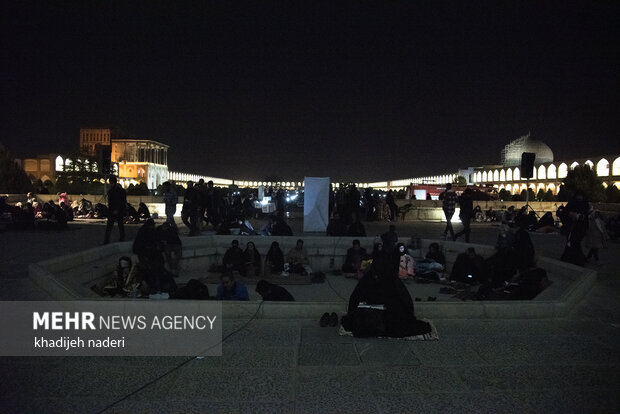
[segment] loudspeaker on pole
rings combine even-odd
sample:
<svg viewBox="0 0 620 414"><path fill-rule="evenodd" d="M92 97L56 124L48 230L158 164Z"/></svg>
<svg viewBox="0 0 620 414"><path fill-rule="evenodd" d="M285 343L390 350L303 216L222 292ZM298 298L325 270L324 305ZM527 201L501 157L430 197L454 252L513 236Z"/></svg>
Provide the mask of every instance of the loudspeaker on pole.
<svg viewBox="0 0 620 414"><path fill-rule="evenodd" d="M534 161L537 154L529 152L523 152L521 159L521 177L528 179L533 177Z"/></svg>

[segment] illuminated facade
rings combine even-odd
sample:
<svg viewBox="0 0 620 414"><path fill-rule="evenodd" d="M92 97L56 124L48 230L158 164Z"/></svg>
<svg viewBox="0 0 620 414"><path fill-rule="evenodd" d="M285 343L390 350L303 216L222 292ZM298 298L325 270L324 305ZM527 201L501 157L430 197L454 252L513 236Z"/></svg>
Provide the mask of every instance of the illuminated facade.
<svg viewBox="0 0 620 414"><path fill-rule="evenodd" d="M34 158L15 159L15 161L26 173L32 182L33 181L39 179L43 182L49 181L56 182L56 176L55 161L57 154L45 154L43 155L38 155Z"/></svg>
<svg viewBox="0 0 620 414"><path fill-rule="evenodd" d="M149 189L155 189L169 178L167 162L167 152L170 146L153 140L141 139L113 139L111 147L111 160L119 165L119 181L124 185L135 184L141 182L146 183Z"/></svg>
<svg viewBox="0 0 620 414"><path fill-rule="evenodd" d="M90 156L95 156L96 154L97 145L102 146L111 146L112 132L110 128L80 128L80 134L79 143L80 153Z"/></svg>

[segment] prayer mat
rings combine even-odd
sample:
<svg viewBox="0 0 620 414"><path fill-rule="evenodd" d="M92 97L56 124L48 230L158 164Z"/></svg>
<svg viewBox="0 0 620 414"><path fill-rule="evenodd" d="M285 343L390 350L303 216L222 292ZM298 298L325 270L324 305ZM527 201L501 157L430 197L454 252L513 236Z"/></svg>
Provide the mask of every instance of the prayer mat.
<svg viewBox="0 0 620 414"><path fill-rule="evenodd" d="M411 341L424 341L439 340L438 332L433 322L429 320L421 318L420 320L429 323L431 327L432 331L426 334L405 337L401 338L391 337L376 337L382 339L391 339ZM347 331L341 324L339 330L339 336L353 336L353 333L351 331Z"/></svg>

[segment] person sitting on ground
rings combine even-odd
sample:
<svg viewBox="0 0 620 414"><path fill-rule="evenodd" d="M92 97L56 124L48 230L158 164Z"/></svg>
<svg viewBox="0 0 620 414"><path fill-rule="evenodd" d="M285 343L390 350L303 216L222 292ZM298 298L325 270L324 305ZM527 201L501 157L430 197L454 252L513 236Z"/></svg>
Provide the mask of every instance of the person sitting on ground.
<svg viewBox="0 0 620 414"><path fill-rule="evenodd" d="M140 217L137 211L131 204L127 202L126 205L126 212L125 221L129 223L133 222L134 223L139 223L140 221Z"/></svg>
<svg viewBox="0 0 620 414"><path fill-rule="evenodd" d="M254 243L250 241L246 244L246 248L243 253L245 270L245 276L249 277L253 277L257 276L261 274L261 259L260 254L257 250Z"/></svg>
<svg viewBox="0 0 620 414"><path fill-rule="evenodd" d="M67 222L68 221L72 221L74 220L74 216L73 209L68 204L63 201L63 202L60 203L60 207L63 211L65 214Z"/></svg>
<svg viewBox="0 0 620 414"><path fill-rule="evenodd" d="M487 223L488 222L493 222L497 221L497 218L496 213L491 206L485 213Z"/></svg>
<svg viewBox="0 0 620 414"><path fill-rule="evenodd" d="M161 225L157 227L158 240L165 256L165 262L168 267L168 269L176 275L178 275L179 269L179 265L182 255L182 243L179 237L177 227L172 225L170 222L166 221Z"/></svg>
<svg viewBox="0 0 620 414"><path fill-rule="evenodd" d="M514 243L513 247L514 261L516 267L520 274L522 274L527 270L535 266L535 252L534 247L526 227L530 223L527 221L521 221L514 237Z"/></svg>
<svg viewBox="0 0 620 414"><path fill-rule="evenodd" d="M249 294L246 286L240 281L236 281L232 273L230 274L224 274L220 276L221 284L217 288L216 300L232 300L249 301Z"/></svg>
<svg viewBox="0 0 620 414"><path fill-rule="evenodd" d="M275 284L270 283L265 280L259 280L255 288L256 292L260 294L264 301L294 301L294 297L283 287Z"/></svg>
<svg viewBox="0 0 620 414"><path fill-rule="evenodd" d="M124 290L125 284L127 281L131 272L132 264L131 258L127 256L124 256L119 259L117 267L116 272L113 277L108 284L103 287L103 291L107 294L111 296L115 296L117 294L121 295L125 295L126 293Z"/></svg>
<svg viewBox="0 0 620 414"><path fill-rule="evenodd" d="M505 281L510 281L513 277L516 271L514 248L515 244L515 234L507 224L501 224L495 247L495 253L490 257L484 261L484 274L485 276L481 282L489 281L492 284L489 286L502 286Z"/></svg>
<svg viewBox="0 0 620 414"><path fill-rule="evenodd" d="M240 216L239 216L237 220L240 235L253 235L257 234L253 227L249 220L249 218L244 218Z"/></svg>
<svg viewBox="0 0 620 414"><path fill-rule="evenodd" d="M484 280L483 265L483 258L475 252L475 248L468 248L466 252L458 255L453 267L450 279L457 282L472 284L478 283Z"/></svg>
<svg viewBox="0 0 620 414"><path fill-rule="evenodd" d="M360 241L356 239L352 241L352 247L347 250L347 254L344 262L342 266L342 271L345 273L354 273L361 278L361 265L362 261L367 255L366 250L360 246Z"/></svg>
<svg viewBox="0 0 620 414"><path fill-rule="evenodd" d="M270 215L267 222L260 230L259 234L262 236L271 236L276 219L274 215Z"/></svg>
<svg viewBox="0 0 620 414"><path fill-rule="evenodd" d="M164 259L160 248L159 237L155 227L154 219L148 219L140 228L137 233L134 241L132 250L138 257L140 263L147 263L153 265L164 265Z"/></svg>
<svg viewBox="0 0 620 414"><path fill-rule="evenodd" d="M366 237L366 233L364 225L361 223L359 214L355 213L353 214L353 222L349 227L346 235L350 237Z"/></svg>
<svg viewBox="0 0 620 414"><path fill-rule="evenodd" d="M239 246L239 240L233 240L229 249L225 253L223 258L223 262L224 268L226 273L229 274L235 271L239 272L241 275L245 275L245 261L243 252Z"/></svg>
<svg viewBox="0 0 620 414"><path fill-rule="evenodd" d="M274 273L278 274L284 271L284 256L282 250L281 250L277 241L273 241L271 246L266 256L265 261L265 276L269 276L269 273Z"/></svg>
<svg viewBox="0 0 620 414"><path fill-rule="evenodd" d="M144 202L141 202L137 211L138 216L140 221L141 220L146 220L152 217L148 208Z"/></svg>
<svg viewBox="0 0 620 414"><path fill-rule="evenodd" d="M308 254L306 250L303 246L304 244L303 240L299 239L296 243L296 246L289 251L288 256L289 272L293 273L310 274L311 272L309 267L309 263L310 263Z"/></svg>
<svg viewBox="0 0 620 414"><path fill-rule="evenodd" d="M513 206L509 206L504 212L502 215L502 223L507 225L510 226L514 225L515 215L515 207Z"/></svg>
<svg viewBox="0 0 620 414"><path fill-rule="evenodd" d="M271 230L271 236L292 236L293 234L291 227L284 221L283 217L282 212L278 212L278 214L275 218L275 221Z"/></svg>
<svg viewBox="0 0 620 414"><path fill-rule="evenodd" d="M396 232L396 227L390 224L388 232L384 233L381 237L383 244L383 248L385 252L390 253L394 250L394 248L398 242L398 236Z"/></svg>
<svg viewBox="0 0 620 414"><path fill-rule="evenodd" d="M473 216L472 216L476 222L481 222L486 221L486 217L484 215L480 206L478 205L476 205L473 210Z"/></svg>
<svg viewBox="0 0 620 414"><path fill-rule="evenodd" d="M342 325L344 329L351 332L357 337L381 336L394 337L403 337L426 334L432 330L429 323L415 319L413 301L405 285L397 276L389 262L380 260L373 260L370 270L358 283L350 296L347 315L342 317ZM379 309L368 309L372 305Z"/></svg>
<svg viewBox="0 0 620 414"><path fill-rule="evenodd" d="M326 230L326 235L334 237L341 237L346 236L347 232L347 227L345 223L341 221L339 216L336 212L331 220L330 220Z"/></svg>
<svg viewBox="0 0 620 414"><path fill-rule="evenodd" d="M396 247L395 252L393 253L395 265L398 266L398 277L402 280L415 277L414 267L415 263L413 258L408 254L406 246L402 243L398 243Z"/></svg>
<svg viewBox="0 0 620 414"><path fill-rule="evenodd" d="M424 260L416 261L414 267L415 273L422 276L429 273L434 272L438 274L444 273L445 266L446 260L444 255L441 251L438 243L430 243L429 248Z"/></svg>
<svg viewBox="0 0 620 414"><path fill-rule="evenodd" d="M589 250L586 259L588 261L593 258L596 264L599 260L599 249L607 247L607 241L609 238L602 215L601 215L600 211L591 206L589 215L588 216L588 228L585 239L585 245Z"/></svg>
<svg viewBox="0 0 620 414"><path fill-rule="evenodd" d="M536 226L536 233L550 233L555 231L555 222L553 218L553 214L548 211L541 217Z"/></svg>

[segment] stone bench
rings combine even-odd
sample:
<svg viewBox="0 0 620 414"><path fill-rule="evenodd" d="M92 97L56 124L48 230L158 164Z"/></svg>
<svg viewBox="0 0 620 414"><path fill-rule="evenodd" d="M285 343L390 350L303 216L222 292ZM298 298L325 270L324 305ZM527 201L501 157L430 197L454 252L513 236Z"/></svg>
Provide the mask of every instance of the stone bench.
<svg viewBox="0 0 620 414"><path fill-rule="evenodd" d="M553 284L531 301L519 301L415 302L416 313L421 316L432 318L547 318L564 316L589 292L597 277L594 271L546 258L541 258L538 265L547 271ZM103 246L29 265L29 275L34 282L57 300L97 299L110 300L100 297L89 288L94 284L100 283L115 271L119 256L131 256L132 242L122 242ZM225 252L236 238L243 248L248 241L254 242L263 259L273 241L278 241L285 255L295 244L299 237L221 236L203 236L183 239L183 257L181 263L181 273L207 277L209 267L214 263L220 263ZM306 237L304 246L308 252L313 270L329 274L334 269L339 269L354 238ZM343 311L345 302L318 302L264 303L259 312L258 317L304 317L313 318L327 311ZM441 241L449 269L458 254L472 246L485 258L493 254L494 248L490 246ZM224 316L241 318L256 311L259 302L252 301L248 303L224 303ZM357 238L369 252L372 248L374 237ZM420 252L425 252L434 240L422 239Z"/></svg>

